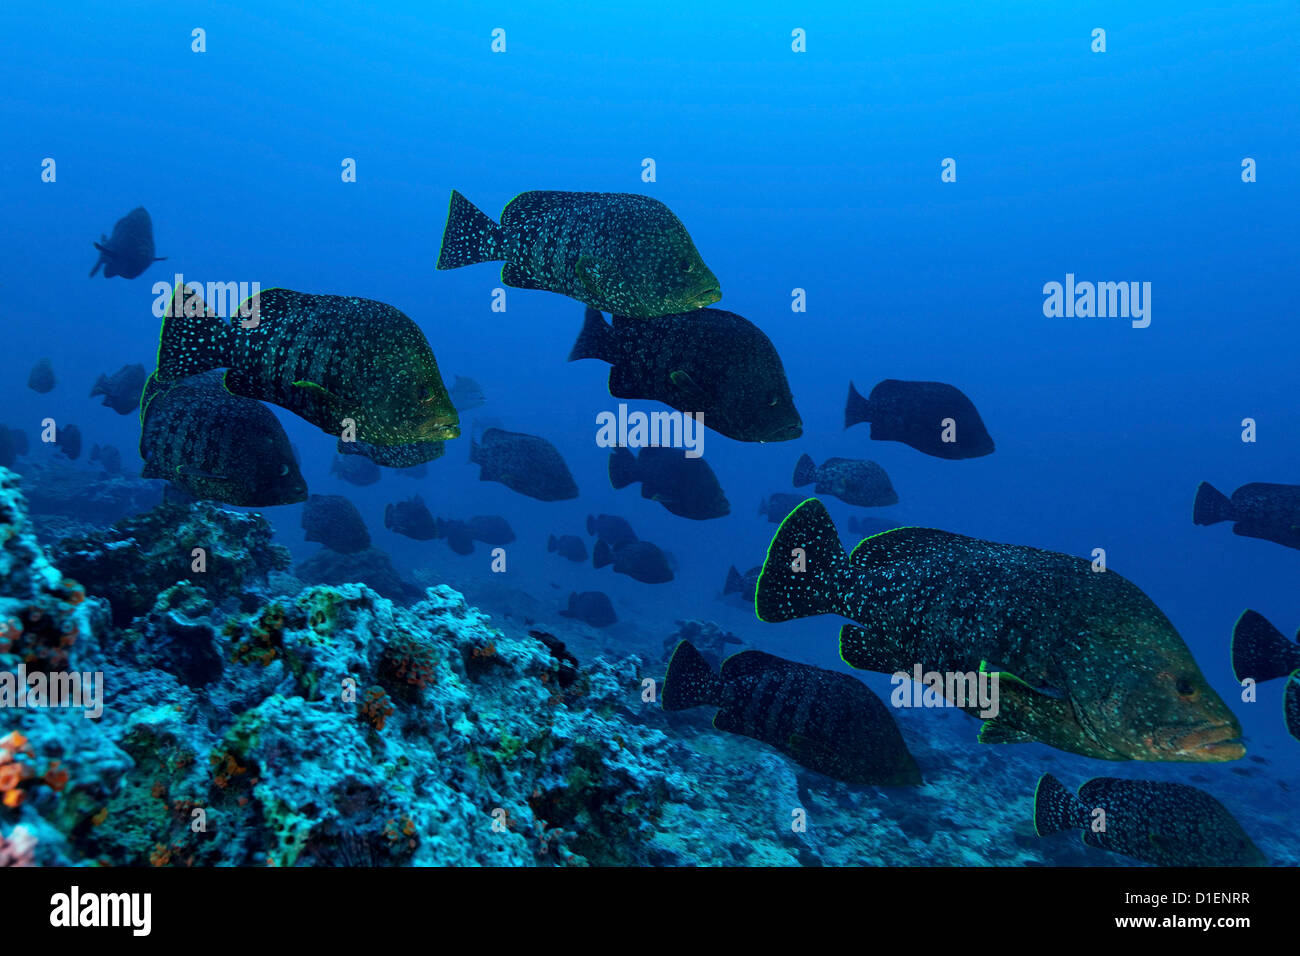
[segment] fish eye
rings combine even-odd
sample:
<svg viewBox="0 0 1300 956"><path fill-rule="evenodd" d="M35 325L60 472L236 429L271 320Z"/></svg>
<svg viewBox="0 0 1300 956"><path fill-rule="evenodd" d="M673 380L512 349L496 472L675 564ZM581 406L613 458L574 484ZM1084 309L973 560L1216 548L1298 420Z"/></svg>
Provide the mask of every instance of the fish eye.
<svg viewBox="0 0 1300 956"><path fill-rule="evenodd" d="M690 273L694 268L694 263L690 257L683 256L679 261L679 270Z"/></svg>
<svg viewBox="0 0 1300 956"><path fill-rule="evenodd" d="M1178 695L1183 698L1189 700L1195 700L1199 695L1199 690L1185 677L1181 677L1177 680L1175 688Z"/></svg>
<svg viewBox="0 0 1300 956"><path fill-rule="evenodd" d="M280 466L279 475L282 477L287 476L289 472L289 468L287 464L283 464Z"/></svg>

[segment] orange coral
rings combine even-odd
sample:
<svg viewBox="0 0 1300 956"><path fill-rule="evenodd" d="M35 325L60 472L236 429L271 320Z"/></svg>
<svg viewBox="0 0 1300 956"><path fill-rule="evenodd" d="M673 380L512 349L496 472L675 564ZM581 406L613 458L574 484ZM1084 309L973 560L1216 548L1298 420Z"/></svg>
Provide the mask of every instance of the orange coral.
<svg viewBox="0 0 1300 956"><path fill-rule="evenodd" d="M359 716L379 731L383 730L388 717L394 713L394 707L390 699L383 689L377 686L371 686L366 692L359 709Z"/></svg>

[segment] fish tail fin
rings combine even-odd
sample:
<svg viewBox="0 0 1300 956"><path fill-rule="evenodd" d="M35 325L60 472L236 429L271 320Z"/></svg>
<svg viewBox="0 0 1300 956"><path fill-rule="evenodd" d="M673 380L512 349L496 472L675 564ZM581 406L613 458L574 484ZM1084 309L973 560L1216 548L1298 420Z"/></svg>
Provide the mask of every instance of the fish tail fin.
<svg viewBox="0 0 1300 956"><path fill-rule="evenodd" d="M835 612L838 606L833 580L836 574L848 567L849 562L826 507L817 499L810 497L787 515L774 534L756 586L755 608L758 619L765 622L777 622Z"/></svg>
<svg viewBox="0 0 1300 956"><path fill-rule="evenodd" d="M664 710L676 711L708 704L721 705L723 681L713 670L697 649L689 641L683 640L677 644L670 659L663 683L661 703Z"/></svg>
<svg viewBox="0 0 1300 956"><path fill-rule="evenodd" d="M568 605L564 608L559 610L558 614L567 618L572 618L576 616L574 612L570 610L574 605L575 601L578 597L577 592L571 591L568 600Z"/></svg>
<svg viewBox="0 0 1300 956"><path fill-rule="evenodd" d="M554 553L557 549L557 540L554 534L549 534L548 536L547 549L548 553Z"/></svg>
<svg viewBox="0 0 1300 956"><path fill-rule="evenodd" d="M500 226L473 205L459 191L452 189L448 214L436 268L441 271L484 262L500 260L502 256L500 248L502 236Z"/></svg>
<svg viewBox="0 0 1300 956"><path fill-rule="evenodd" d="M1036 786L1034 797L1034 826L1036 835L1040 837L1067 830L1084 828L1087 824L1086 810L1075 796L1051 774L1045 773L1040 778Z"/></svg>
<svg viewBox="0 0 1300 956"><path fill-rule="evenodd" d="M728 569L726 580L723 591L723 595L734 593L744 592L743 579L734 565Z"/></svg>
<svg viewBox="0 0 1300 956"><path fill-rule="evenodd" d="M1201 482L1197 488L1194 504L1193 520L1196 525L1210 525L1227 520L1235 520L1231 500L1207 482Z"/></svg>
<svg viewBox="0 0 1300 956"><path fill-rule="evenodd" d="M1233 629L1231 645L1231 659L1234 674L1238 682L1250 678L1258 682L1286 676L1300 667L1300 645L1288 641L1278 629L1262 615L1248 608L1238 619Z"/></svg>
<svg viewBox="0 0 1300 956"><path fill-rule="evenodd" d="M817 470L813 459L807 454L802 454L798 460L795 467L792 480L794 486L799 487L814 483L817 479L816 474Z"/></svg>
<svg viewBox="0 0 1300 956"><path fill-rule="evenodd" d="M596 532L596 521L594 515L588 514L586 518L586 530L589 535L594 535Z"/></svg>
<svg viewBox="0 0 1300 956"><path fill-rule="evenodd" d="M601 568L613 562L613 553L608 543L602 539L598 539L593 549L593 567L597 569Z"/></svg>
<svg viewBox="0 0 1300 956"><path fill-rule="evenodd" d="M614 340L612 327L604 321L603 314L595 308L586 307L583 325L567 359L570 362L582 359L596 359L612 363L614 354Z"/></svg>
<svg viewBox="0 0 1300 956"><path fill-rule="evenodd" d="M760 499L757 511L758 514L764 514L767 509L767 499L764 495L764 497L760 497Z"/></svg>
<svg viewBox="0 0 1300 956"><path fill-rule="evenodd" d="M106 384L107 382L107 376L101 373L89 394L89 397L95 397L96 395L107 394Z"/></svg>
<svg viewBox="0 0 1300 956"><path fill-rule="evenodd" d="M393 526L392 517L394 505L390 503L385 505L384 520L384 527L390 530Z"/></svg>
<svg viewBox="0 0 1300 956"><path fill-rule="evenodd" d="M625 447L620 446L614 449L609 458L608 467L609 478L613 489L618 490L639 480L637 473L637 458Z"/></svg>
<svg viewBox="0 0 1300 956"><path fill-rule="evenodd" d="M849 387L845 410L845 429L849 428L858 423L870 421L870 403L859 394L851 380Z"/></svg>
<svg viewBox="0 0 1300 956"><path fill-rule="evenodd" d="M174 290L160 330L157 358L157 374L160 381L172 381L212 369L225 366L230 348L231 326L214 314L196 295L186 296L184 286L178 283Z"/></svg>

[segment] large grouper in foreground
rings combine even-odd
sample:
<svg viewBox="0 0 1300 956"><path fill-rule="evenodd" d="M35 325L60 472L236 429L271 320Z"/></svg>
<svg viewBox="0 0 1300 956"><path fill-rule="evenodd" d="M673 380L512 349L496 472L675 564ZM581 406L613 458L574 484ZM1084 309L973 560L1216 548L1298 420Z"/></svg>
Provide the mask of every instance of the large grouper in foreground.
<svg viewBox="0 0 1300 956"><path fill-rule="evenodd" d="M1102 759L1218 762L1243 757L1240 723L1209 685L1172 623L1140 589L1113 571L1093 572L1090 562L1069 555L1022 546L994 543L934 529L901 527L868 537L846 555L828 512L818 499L807 499L786 517L772 540L756 589L755 608L760 621L775 622L832 613L856 622L840 629L840 655L852 667L892 674L921 671L954 674L998 672L998 713L983 724L979 740L988 743L1041 742L1062 750Z"/></svg>
<svg viewBox="0 0 1300 956"><path fill-rule="evenodd" d="M699 309L721 300L720 283L703 261L683 224L664 203L650 197L625 193L530 191L519 194L504 207L499 225L453 189L436 269L447 270L484 262L504 261L500 279L507 286L561 293L603 311L637 317L656 317Z"/></svg>
<svg viewBox="0 0 1300 956"><path fill-rule="evenodd" d="M226 319L216 316L196 295L177 286L160 332L157 375L160 381L172 381L215 368L225 368L224 384L232 393L280 405L330 434L342 437L351 421L355 440L378 446L397 446L457 438L461 429L429 343L415 322L392 305L362 298L302 293L280 288L264 290L243 301L236 315Z"/></svg>
<svg viewBox="0 0 1300 956"><path fill-rule="evenodd" d="M139 452L144 461L142 477L166 479L195 497L246 507L267 507L302 502L308 498L308 489L282 426L270 409L257 401L231 394L222 384L220 371L211 371L175 382L161 383L154 374L147 379L141 399Z"/></svg>

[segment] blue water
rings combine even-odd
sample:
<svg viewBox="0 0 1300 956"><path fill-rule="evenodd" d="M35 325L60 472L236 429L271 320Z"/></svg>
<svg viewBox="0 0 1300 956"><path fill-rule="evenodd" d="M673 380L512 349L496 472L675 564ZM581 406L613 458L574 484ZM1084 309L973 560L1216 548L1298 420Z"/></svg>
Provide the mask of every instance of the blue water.
<svg viewBox="0 0 1300 956"><path fill-rule="evenodd" d="M1 13L0 300L4 423L34 431L43 416L79 424L87 443L116 443L134 473L137 423L84 397L98 374L138 360L151 369L157 340L153 285L174 275L376 298L406 311L426 333L448 383L458 373L480 381L489 404L466 414L546 437L562 450L582 490L579 500L542 504L478 479L462 437L419 483L393 476L359 489L328 475L334 440L279 409L313 492L349 494L399 568L444 567L467 592L496 585L485 546L469 559L383 530L383 504L419 492L436 515L504 514L516 529L504 585L555 609L570 590L605 589L625 620L660 638L677 618L715 619L759 649L838 668L834 618L767 626L718 596L727 567L760 564L774 527L754 513L761 495L787 490L797 455L868 457L886 468L901 498L897 507L865 511L829 501L839 526L854 512L1085 556L1097 547L1168 614L1276 777L1300 784L1300 746L1281 727L1279 681L1242 705L1228 664L1228 635L1240 611L1253 606L1289 634L1300 624L1300 552L1191 523L1192 494L1203 479L1227 493L1248 481L1300 483L1296 251L1300 9L1294 3L1046 3L861 5L693 4L688 14L653 5L382 4L261 2L252 11L192 3L70 3L51 11L11 4ZM565 363L583 307L555 294L509 289L505 314L490 310L497 266L433 270L451 188L493 216L523 189L635 191L663 200L680 216L724 290L720 305L754 321L780 350L806 433L790 444L742 444L707 431L704 454L728 493L729 517L690 522L607 482L594 416L614 408L603 362ZM848 381L865 391L884 377L952 382L973 399L998 446L988 458L948 463L840 426ZM582 533L587 513L620 513L680 561L674 582L652 587L545 554L547 533ZM1139 330L1120 318L1045 318L1041 287L1066 277L1152 283L1151 326ZM93 240L141 203L151 212L160 262L135 281L88 279ZM267 510L296 559L316 552L299 530L300 505ZM61 386L44 397L25 388L28 368L50 354ZM1077 759L1078 776L1150 770ZM207 52L190 52L192 28L206 29ZM1242 419L1258 421L1258 442L1241 441ZM792 29L806 29L807 53L791 52ZM1242 158L1257 162L1258 182L1241 181ZM956 159L957 182L941 182L943 158ZM1089 50L1095 27L1106 29L1106 53ZM506 53L489 49L495 27L506 29ZM57 161L57 182L41 182L44 158ZM791 311L793 289L806 289L807 312ZM356 159L357 182L342 182L341 162ZM656 160L657 181L641 181L645 157Z"/></svg>

